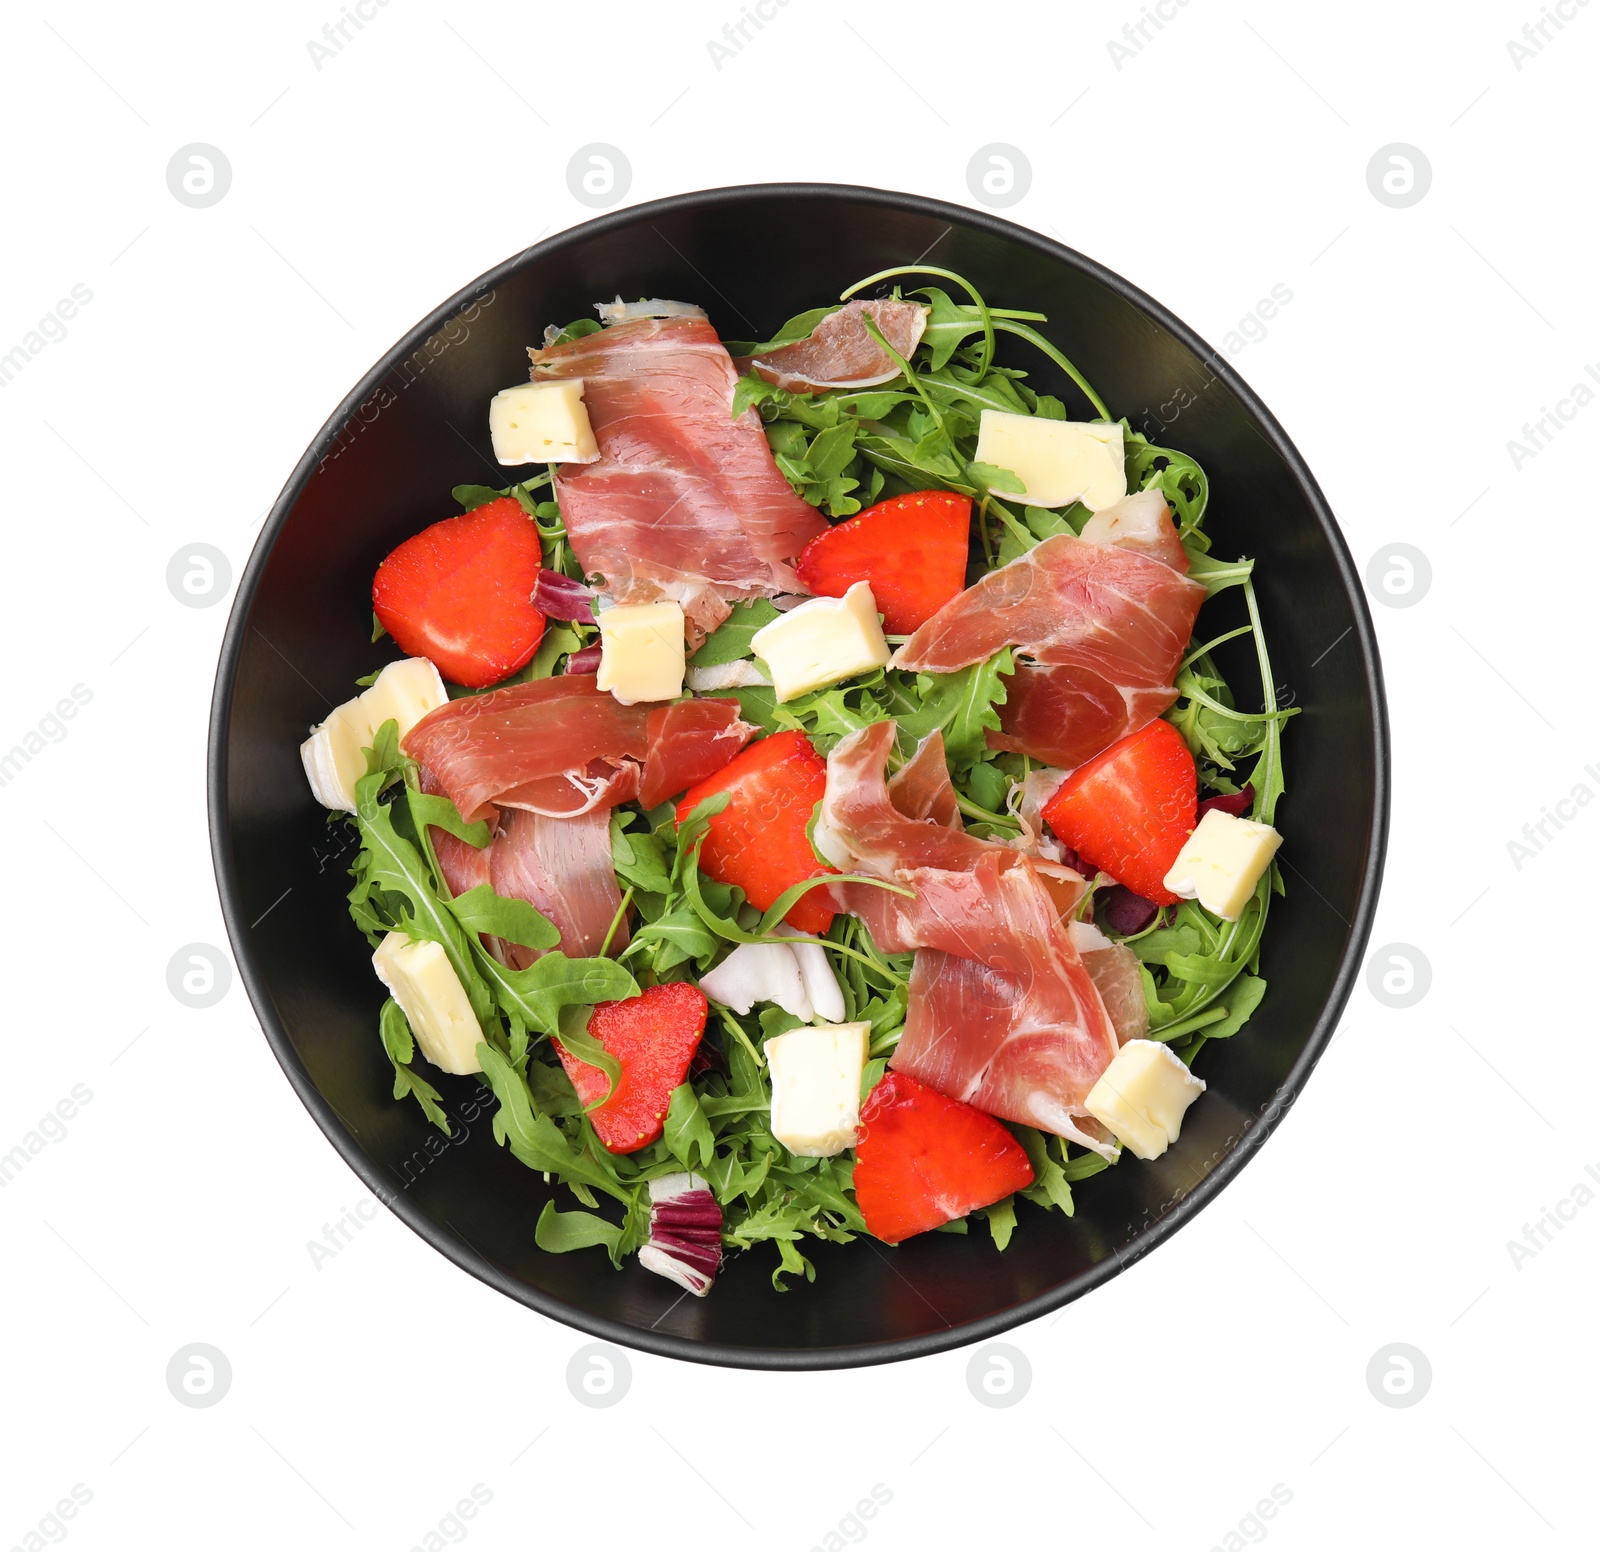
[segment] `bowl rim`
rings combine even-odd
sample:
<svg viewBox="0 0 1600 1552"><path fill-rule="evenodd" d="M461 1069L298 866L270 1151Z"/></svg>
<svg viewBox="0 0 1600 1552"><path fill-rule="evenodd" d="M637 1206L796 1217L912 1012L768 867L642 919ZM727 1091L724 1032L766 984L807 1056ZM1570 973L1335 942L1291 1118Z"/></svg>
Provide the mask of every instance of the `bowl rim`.
<svg viewBox="0 0 1600 1552"><path fill-rule="evenodd" d="M300 459L271 508L240 578L220 650L208 729L207 776L208 829L222 913L238 971L267 1041L302 1103L345 1161L380 1200L429 1245L494 1290L566 1326L653 1355L729 1367L775 1371L802 1371L873 1365L939 1353L985 1340L1068 1304L1109 1280L1186 1225L1234 1179L1281 1121L1330 1041L1358 975L1373 923L1382 878L1390 815L1391 761L1384 680L1372 618L1352 557L1325 496L1283 427L1223 355L1153 298L1114 272L1064 244L990 213L920 195L850 184L773 182L690 191L608 212L540 240L485 272L423 318L383 355L338 405ZM279 1017L252 947L227 827L228 733L239 663L255 596L288 515L347 422L394 370L456 313L533 262L606 232L656 217L755 200L806 200L820 198L849 199L987 232L1080 271L1159 324L1207 365L1242 405L1297 482L1334 555L1337 577L1350 603L1370 708L1374 756L1373 814L1356 908L1344 952L1309 1039L1268 1104L1203 1180L1139 1231L1129 1246L1029 1300L961 1324L895 1340L822 1348L761 1348L700 1341L602 1318L531 1287L501 1269L390 1186L301 1062Z"/></svg>

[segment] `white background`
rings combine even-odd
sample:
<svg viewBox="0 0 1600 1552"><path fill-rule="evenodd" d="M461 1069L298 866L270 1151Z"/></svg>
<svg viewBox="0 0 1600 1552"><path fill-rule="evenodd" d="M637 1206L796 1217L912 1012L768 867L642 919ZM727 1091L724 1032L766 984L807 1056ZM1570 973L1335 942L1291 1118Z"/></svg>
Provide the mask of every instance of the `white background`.
<svg viewBox="0 0 1600 1552"><path fill-rule="evenodd" d="M77 684L93 699L0 793L7 859L2 1154L80 1083L93 1097L2 1189L0 1547L65 1534L74 1547L415 1547L459 1536L484 1549L597 1538L669 1548L824 1545L828 1533L919 1550L1040 1534L1059 1546L1274 1546L1588 1544L1599 1212L1572 1194L1595 1163L1591 889L1600 819L1584 806L1518 867L1507 845L1600 764L1592 700L1591 407L1518 469L1506 445L1600 360L1593 287L1594 76L1600 16L1583 8L1517 67L1507 49L1538 5L1253 7L1194 0L1117 67L1107 47L1139 5L939 7L793 0L718 69L707 45L740 16L734 0L657 7L388 3L317 69L307 46L340 7L306 0L260 7L57 5L8 13L0 133L5 149L0 354L79 283L93 300L0 391L6 493L2 747L21 740ZM1409 608L1376 607L1395 732L1395 819L1374 944L1414 944L1433 966L1427 997L1395 1011L1360 986L1317 1077L1253 1165L1191 1228L1085 1301L1013 1334L1033 1384L1013 1407L980 1407L967 1388L968 1351L882 1369L781 1377L631 1357L632 1389L610 1410L577 1405L564 1374L583 1337L480 1287L383 1212L318 1267L307 1245L365 1194L291 1093L237 985L211 1010L186 1009L167 992L166 964L181 945L224 942L204 830L206 709L227 606L183 608L164 581L173 554L205 540L241 569L272 498L330 409L399 334L479 271L589 213L567 190L568 158L596 140L627 153L633 202L702 186L780 178L884 184L969 203L968 158L992 141L1026 153L1033 187L1008 213L1121 271L1217 343L1277 284L1293 299L1233 361L1279 415L1327 490L1359 564L1404 541L1431 561L1432 588ZM228 1355L233 1385L214 1408L180 1407L163 1378L171 1355L201 1341ZM223 149L234 181L219 204L188 209L167 191L168 158L191 141ZM1425 199L1392 209L1368 191L1368 159L1392 141L1421 148L1434 174ZM1432 1389L1411 1408L1380 1406L1365 1381L1369 1358L1398 1341L1427 1355ZM1571 1221L1519 1265L1507 1244L1562 1201ZM893 1496L870 1523L839 1523L876 1483ZM40 1522L75 1483L93 1496L70 1523ZM476 1483L493 1496L470 1522L445 1519ZM1271 1521L1246 1519L1276 1483L1292 1496Z"/></svg>

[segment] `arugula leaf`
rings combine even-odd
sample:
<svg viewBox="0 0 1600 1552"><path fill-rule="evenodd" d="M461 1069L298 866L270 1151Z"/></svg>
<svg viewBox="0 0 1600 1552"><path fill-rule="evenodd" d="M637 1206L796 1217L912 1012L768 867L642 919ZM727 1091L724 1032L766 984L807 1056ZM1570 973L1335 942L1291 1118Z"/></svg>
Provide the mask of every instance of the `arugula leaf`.
<svg viewBox="0 0 1600 1552"><path fill-rule="evenodd" d="M1205 1026L1205 1035L1208 1040L1233 1036L1258 1009L1265 995L1267 983L1259 977L1247 974L1239 977L1229 990L1225 1017L1218 1022Z"/></svg>
<svg viewBox="0 0 1600 1552"><path fill-rule="evenodd" d="M914 694L903 680L891 687L888 710L897 721L901 751L909 757L919 742L936 730L943 733L947 761L954 774L966 770L987 755L986 732L1000 730L998 707L1006 702L1007 690L1003 681L1015 668L1011 649L1004 649L990 658L950 674L918 673Z"/></svg>
<svg viewBox="0 0 1600 1552"><path fill-rule="evenodd" d="M1069 1217L1075 1212L1071 1188L1062 1165L1051 1151L1051 1147L1044 1134L1031 1127L1018 1127L1013 1129L1028 1155L1034 1174L1034 1182L1020 1194L1041 1206L1056 1208Z"/></svg>
<svg viewBox="0 0 1600 1552"><path fill-rule="evenodd" d="M427 1119L447 1136L451 1136L452 1128L440 1102L440 1094L430 1083L416 1075L409 1066L414 1057L413 1037L404 1012L393 999L385 1000L380 1015L380 1038L395 1070L393 1096L397 1101L410 1094L415 1096Z"/></svg>
<svg viewBox="0 0 1600 1552"><path fill-rule="evenodd" d="M771 340L763 342L726 342L725 347L730 355L735 357L764 355L808 337L823 319L839 309L841 304L834 303L806 311L788 320Z"/></svg>
<svg viewBox="0 0 1600 1552"><path fill-rule="evenodd" d="M493 1120L496 1139L508 1145L515 1156L528 1167L570 1183L576 1181L627 1202L629 1195L587 1151L573 1146L547 1114L534 1112L527 1083L508 1058L488 1043L477 1047L484 1074L500 1105Z"/></svg>
<svg viewBox="0 0 1600 1552"><path fill-rule="evenodd" d="M746 603L735 604L728 618L707 637L701 646L688 660L689 665L695 667L719 666L752 656L751 640L756 632L779 617L779 612L767 598L759 598Z"/></svg>
<svg viewBox="0 0 1600 1552"><path fill-rule="evenodd" d="M672 1090L663 1136L669 1151L687 1170L699 1170L709 1164L714 1154L715 1140L699 1099L691 1085L687 1082Z"/></svg>
<svg viewBox="0 0 1600 1552"><path fill-rule="evenodd" d="M545 1035L562 1033L561 1017L564 1009L639 996L639 986L627 969L616 960L605 958L569 958L556 949L544 954L527 969L516 971L500 965L479 946L479 960L502 1005L522 1018L529 1029ZM604 1066L602 1062L592 1060L591 1065Z"/></svg>
<svg viewBox="0 0 1600 1552"><path fill-rule="evenodd" d="M617 1259L616 1253L623 1235L623 1228L588 1212L558 1212L553 1201L547 1201L535 1225L534 1240L539 1249L552 1253L564 1253L597 1245L604 1246Z"/></svg>
<svg viewBox="0 0 1600 1552"><path fill-rule="evenodd" d="M996 1249L1003 1252L1009 1243L1016 1226L1014 1196L1009 1196L982 1210L987 1221Z"/></svg>
<svg viewBox="0 0 1600 1552"><path fill-rule="evenodd" d="M463 927L478 934L496 937L535 951L553 948L560 942L560 931L527 901L499 896L489 884L477 886L450 900L449 907Z"/></svg>
<svg viewBox="0 0 1600 1552"><path fill-rule="evenodd" d="M620 808L613 810L611 821L611 845L614 871L623 882L645 892L664 895L671 889L671 879L665 861L665 843L653 832L628 833L628 827L637 816Z"/></svg>
<svg viewBox="0 0 1600 1552"><path fill-rule="evenodd" d="M466 484L453 487L452 496L466 511L471 511L494 500L514 495L532 515L530 492L551 483L551 475L548 469L543 473L531 476L524 481L499 489L480 485Z"/></svg>

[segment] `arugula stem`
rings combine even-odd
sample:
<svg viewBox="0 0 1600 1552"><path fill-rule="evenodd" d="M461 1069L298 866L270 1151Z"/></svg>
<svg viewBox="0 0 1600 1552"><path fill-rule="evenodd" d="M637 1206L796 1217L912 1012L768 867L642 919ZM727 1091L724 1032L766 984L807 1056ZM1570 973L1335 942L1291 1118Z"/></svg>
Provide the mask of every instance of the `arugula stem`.
<svg viewBox="0 0 1600 1552"><path fill-rule="evenodd" d="M940 433L951 446L955 447L955 441L945 420L943 411L934 403L908 361L891 346L873 319L867 315L862 315L862 322L869 334L895 362L911 387L917 394L939 428Z"/></svg>
<svg viewBox="0 0 1600 1552"><path fill-rule="evenodd" d="M1021 822L1014 815L1000 815L984 808L962 794L957 790L955 794L960 811L973 818L1005 828L1021 830Z"/></svg>
<svg viewBox="0 0 1600 1552"><path fill-rule="evenodd" d="M624 918L634 894L634 887L630 884L623 895L596 957L607 957L613 938Z"/></svg>
<svg viewBox="0 0 1600 1552"><path fill-rule="evenodd" d="M1271 823L1275 809L1277 786L1281 780L1280 764L1281 760L1280 733L1276 691L1252 579L1243 584L1248 614L1255 639L1262 686L1264 713L1272 719L1268 723L1266 743L1257 765L1257 772L1264 771L1264 779L1254 782L1256 792L1252 817L1259 822Z"/></svg>
<svg viewBox="0 0 1600 1552"><path fill-rule="evenodd" d="M1200 658L1222 644L1243 635L1251 633L1252 627L1247 624L1219 636L1188 654L1179 665L1179 673L1189 667Z"/></svg>
<svg viewBox="0 0 1600 1552"><path fill-rule="evenodd" d="M1040 334L1027 325L1008 319L997 319L994 327L1024 339L1042 351L1066 373L1085 395L1097 411L1100 419L1108 421L1113 419L1107 406L1075 365Z"/></svg>
<svg viewBox="0 0 1600 1552"><path fill-rule="evenodd" d="M1294 712L1292 708L1279 711L1275 705L1260 712L1245 712L1226 706L1213 698L1197 686L1185 687L1183 692L1186 698L1199 702L1218 714L1232 720L1243 722L1264 722L1271 726L1275 726Z"/></svg>
<svg viewBox="0 0 1600 1552"><path fill-rule="evenodd" d="M1228 1016L1228 1008L1212 1006L1202 1012L1185 1017L1171 1024L1151 1029L1150 1037L1166 1043L1204 1027L1220 1022Z"/></svg>

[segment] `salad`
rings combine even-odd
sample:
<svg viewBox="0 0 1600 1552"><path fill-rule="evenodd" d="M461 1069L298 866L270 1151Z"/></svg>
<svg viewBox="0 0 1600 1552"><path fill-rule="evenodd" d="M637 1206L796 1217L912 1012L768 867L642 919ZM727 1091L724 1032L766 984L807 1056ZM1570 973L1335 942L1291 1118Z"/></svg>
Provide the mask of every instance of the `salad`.
<svg viewBox="0 0 1600 1552"><path fill-rule="evenodd" d="M606 303L530 348L531 375L489 403L491 443L512 484L455 488L461 514L442 517L392 551L373 578L374 633L401 653L312 731L301 752L314 794L359 840L348 904L388 995L377 1018L395 1089L448 1134L439 1074L476 1075L495 1095L494 1139L559 1191L528 1229L544 1251L625 1257L703 1296L728 1255L767 1246L774 1284L815 1275L807 1244L985 1229L1002 1252L1019 1228L1018 1202L1071 1215L1074 1187L1112 1165L1161 1156L1205 1083L1192 1070L1209 1041L1235 1036L1263 1000L1258 948L1275 891L1283 725L1248 562L1210 554L1207 476L1190 456L1152 443L1111 411L1028 311L991 307L959 274L921 265L876 273L760 342L723 342L699 307L661 299ZM1213 654L1234 637L1252 642L1259 680L1238 703ZM1071 386L1064 401L999 359L1034 350ZM1227 592L1234 624L1196 628L1205 603Z"/></svg>

